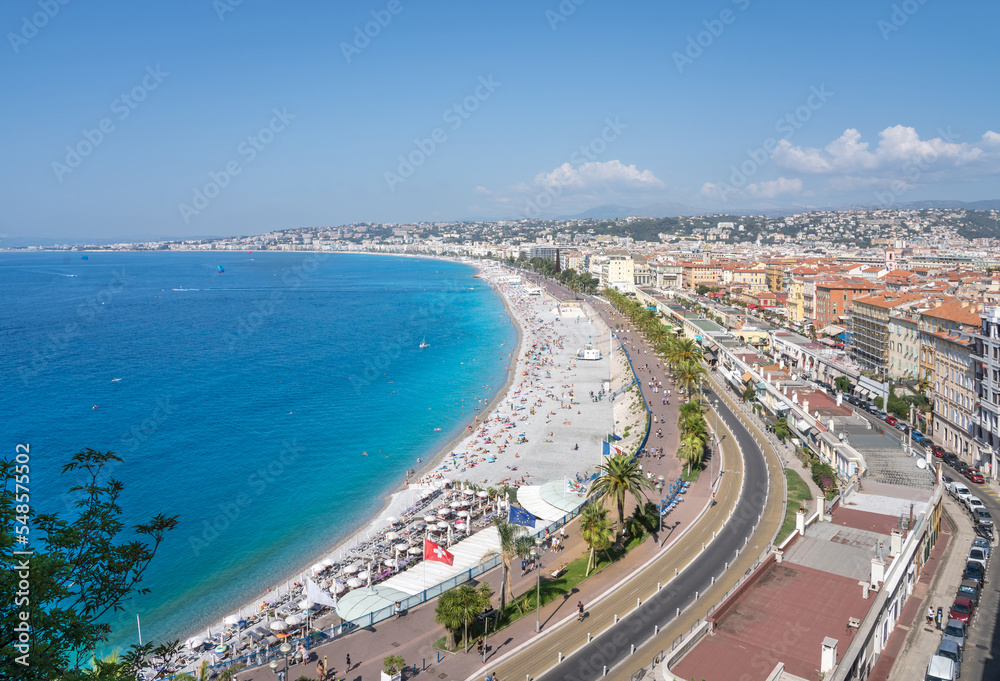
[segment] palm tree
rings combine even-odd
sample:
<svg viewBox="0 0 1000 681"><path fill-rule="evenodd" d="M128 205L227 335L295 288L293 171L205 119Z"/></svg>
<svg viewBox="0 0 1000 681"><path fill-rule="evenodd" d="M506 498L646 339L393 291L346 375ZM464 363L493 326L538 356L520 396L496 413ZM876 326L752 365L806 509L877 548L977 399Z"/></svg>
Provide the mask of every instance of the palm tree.
<svg viewBox="0 0 1000 681"><path fill-rule="evenodd" d="M678 338L671 344L670 353L667 359L672 368L676 370L680 368L683 364L690 362L699 363L702 357L701 351L692 339L686 338Z"/></svg>
<svg viewBox="0 0 1000 681"><path fill-rule="evenodd" d="M492 594L492 589L488 583L482 582L477 589L468 584L461 585L442 594L438 601L435 613L435 622L445 626L448 636L447 645L449 649L453 649L457 646L456 636L458 629L464 627L464 634L463 638L466 651L468 650L468 623L478 614L490 606L490 598Z"/></svg>
<svg viewBox="0 0 1000 681"><path fill-rule="evenodd" d="M594 563L594 557L597 550L605 551L610 547L614 537L614 532L607 517L609 511L597 503L591 503L586 506L581 513L581 520L580 524L581 536L591 549L585 576L589 576L589 572Z"/></svg>
<svg viewBox="0 0 1000 681"><path fill-rule="evenodd" d="M512 562L517 553L517 539L527 531L525 527L511 523L505 518L499 515L492 520L499 536L500 548L500 555L503 567L503 573L500 598L500 613L504 612L508 593L513 596L510 572Z"/></svg>
<svg viewBox="0 0 1000 681"><path fill-rule="evenodd" d="M619 529L623 528L624 518L625 496L629 494L638 501L641 495L645 498L644 490L653 487L652 480L647 479L640 469L637 461L630 456L623 454L616 454L607 459L605 463L597 467L603 474L594 481L590 491L599 495L599 498L607 498L615 501L618 512L618 525Z"/></svg>
<svg viewBox="0 0 1000 681"><path fill-rule="evenodd" d="M699 362L691 361L686 361L677 366L677 382L679 387L684 389L685 393L689 395L693 395L695 389L699 387L706 373L705 369Z"/></svg>
<svg viewBox="0 0 1000 681"><path fill-rule="evenodd" d="M689 473L692 466L700 466L703 458L705 442L702 436L696 433L685 433L681 439L681 444L678 452L681 458L686 461Z"/></svg>
<svg viewBox="0 0 1000 681"><path fill-rule="evenodd" d="M704 416L700 413L691 413L679 416L679 426L682 434L695 433L693 434L703 435L707 433L707 424Z"/></svg>

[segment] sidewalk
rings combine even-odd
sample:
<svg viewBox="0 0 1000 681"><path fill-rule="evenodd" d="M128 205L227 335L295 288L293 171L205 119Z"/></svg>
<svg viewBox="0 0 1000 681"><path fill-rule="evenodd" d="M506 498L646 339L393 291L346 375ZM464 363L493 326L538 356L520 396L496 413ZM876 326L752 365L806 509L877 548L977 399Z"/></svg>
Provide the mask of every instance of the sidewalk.
<svg viewBox="0 0 1000 681"><path fill-rule="evenodd" d="M953 601L965 567L965 558L974 535L968 516L949 495L945 495L941 534L899 619L887 642L887 646L872 671L870 679L897 681L924 678L928 662L941 640L941 632L933 625L926 625L926 614L929 607L944 609L944 618ZM963 665L963 676L968 676L970 662L967 658Z"/></svg>

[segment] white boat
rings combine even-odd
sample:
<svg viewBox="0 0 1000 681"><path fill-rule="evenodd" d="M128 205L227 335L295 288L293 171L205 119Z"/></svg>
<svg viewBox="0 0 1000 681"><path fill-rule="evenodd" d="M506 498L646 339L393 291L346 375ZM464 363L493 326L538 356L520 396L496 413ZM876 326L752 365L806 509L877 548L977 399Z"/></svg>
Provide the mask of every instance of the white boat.
<svg viewBox="0 0 1000 681"><path fill-rule="evenodd" d="M419 348L422 349L429 347L429 344L427 344L425 339L419 344Z"/></svg>

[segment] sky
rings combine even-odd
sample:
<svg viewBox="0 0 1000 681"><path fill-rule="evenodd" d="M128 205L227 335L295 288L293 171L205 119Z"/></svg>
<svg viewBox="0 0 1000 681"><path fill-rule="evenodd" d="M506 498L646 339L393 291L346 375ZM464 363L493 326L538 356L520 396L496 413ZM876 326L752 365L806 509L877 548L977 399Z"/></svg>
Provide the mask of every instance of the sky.
<svg viewBox="0 0 1000 681"><path fill-rule="evenodd" d="M609 204L670 214L676 203L697 211L887 205L928 199L973 201L1000 198L1000 91L996 88L998 4L933 0L816 2L571 0L483 2L388 0L269 2L262 0L175 0L157 3L6 0L0 9L1 45L0 242L20 238L84 239L259 234L270 230L361 222L404 222L566 216Z"/></svg>

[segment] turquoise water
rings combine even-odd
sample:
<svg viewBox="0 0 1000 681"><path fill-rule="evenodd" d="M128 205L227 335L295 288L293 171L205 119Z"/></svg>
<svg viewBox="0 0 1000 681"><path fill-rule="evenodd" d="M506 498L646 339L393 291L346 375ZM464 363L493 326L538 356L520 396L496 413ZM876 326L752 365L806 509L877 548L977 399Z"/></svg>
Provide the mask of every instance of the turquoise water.
<svg viewBox="0 0 1000 681"><path fill-rule="evenodd" d="M169 535L142 582L152 593L132 599L113 620L113 645L135 642L135 614L141 615L143 640L162 641L208 625L311 561L373 514L404 480L404 472L460 434L480 398L492 396L503 384L517 332L498 295L469 266L442 261L347 254L187 252L183 253L91 253L85 261L77 254L0 254L0 380L5 388L0 400L10 456L16 443L31 443L33 510L69 513L75 497L66 491L81 478L58 473L71 454L86 447L117 452L125 460L110 473L126 485L121 500L127 526L146 521L157 513L180 516L180 527Z"/></svg>

